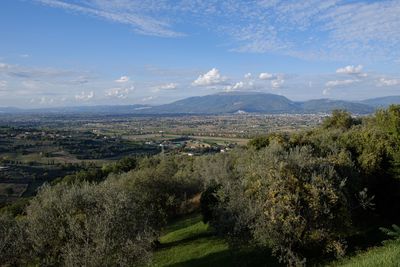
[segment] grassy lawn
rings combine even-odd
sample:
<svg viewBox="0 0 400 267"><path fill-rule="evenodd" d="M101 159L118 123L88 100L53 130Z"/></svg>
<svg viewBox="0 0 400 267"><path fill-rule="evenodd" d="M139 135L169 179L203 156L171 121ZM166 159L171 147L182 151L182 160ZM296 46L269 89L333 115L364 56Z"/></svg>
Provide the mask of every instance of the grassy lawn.
<svg viewBox="0 0 400 267"><path fill-rule="evenodd" d="M365 252L361 252L353 257L342 260L331 266L356 267L400 267L400 243L391 242L385 245L386 246L372 248Z"/></svg>
<svg viewBox="0 0 400 267"><path fill-rule="evenodd" d="M196 214L177 221L169 225L160 240L162 247L155 252L152 266L220 266L281 266L271 255L269 251L265 251L257 249L242 249L239 251L234 251L229 248L226 241L216 236L208 225L203 223L201 219L201 215Z"/></svg>

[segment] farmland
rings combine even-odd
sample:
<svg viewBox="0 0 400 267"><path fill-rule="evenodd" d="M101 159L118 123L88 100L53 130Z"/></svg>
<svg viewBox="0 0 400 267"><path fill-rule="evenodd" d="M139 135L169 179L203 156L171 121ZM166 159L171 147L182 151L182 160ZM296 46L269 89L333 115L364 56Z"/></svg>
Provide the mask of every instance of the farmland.
<svg viewBox="0 0 400 267"><path fill-rule="evenodd" d="M159 153L179 153L189 155L200 155L206 153L220 153L238 146L246 145L249 138L275 131L288 132L298 129L311 128L320 122L325 115L260 115L180 116L100 116L80 115L62 116L49 114L37 116L27 115L0 116L0 203L12 202L20 198L33 195L38 187L43 184L76 172L90 168L99 168L103 165L128 156L136 156L151 155Z"/></svg>

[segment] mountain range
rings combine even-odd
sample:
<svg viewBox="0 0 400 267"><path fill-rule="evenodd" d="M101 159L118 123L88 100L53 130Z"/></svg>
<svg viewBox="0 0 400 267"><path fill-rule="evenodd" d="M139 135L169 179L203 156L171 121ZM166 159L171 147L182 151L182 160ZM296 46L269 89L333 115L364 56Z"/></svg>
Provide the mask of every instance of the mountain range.
<svg viewBox="0 0 400 267"><path fill-rule="evenodd" d="M5 113L9 114L16 113L46 113L60 114L79 113L111 115L114 114L140 114L144 115L169 114L223 114L246 113L274 114L285 113L328 113L335 109L344 109L352 113L361 114L366 114L374 112L378 108L383 108L393 104L400 104L400 96L391 96L362 100L364 101L350 101L326 99L320 99L304 101L293 101L283 96L274 94L254 92L231 92L229 93L219 93L211 95L191 97L180 100L167 104L155 106L143 105L90 106L68 107L37 109L21 109L10 107L0 108L0 113Z"/></svg>

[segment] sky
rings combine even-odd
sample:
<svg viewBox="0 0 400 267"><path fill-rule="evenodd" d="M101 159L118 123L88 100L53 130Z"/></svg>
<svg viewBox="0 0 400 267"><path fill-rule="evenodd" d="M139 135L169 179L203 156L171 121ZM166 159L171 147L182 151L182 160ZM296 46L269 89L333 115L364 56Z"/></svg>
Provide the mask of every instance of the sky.
<svg viewBox="0 0 400 267"><path fill-rule="evenodd" d="M357 100L383 96L400 95L400 0L392 0L211 0L0 0L0 106L12 106L26 108L67 106L137 104L162 104L192 96L238 91L257 91L283 95L295 101L322 98Z"/></svg>

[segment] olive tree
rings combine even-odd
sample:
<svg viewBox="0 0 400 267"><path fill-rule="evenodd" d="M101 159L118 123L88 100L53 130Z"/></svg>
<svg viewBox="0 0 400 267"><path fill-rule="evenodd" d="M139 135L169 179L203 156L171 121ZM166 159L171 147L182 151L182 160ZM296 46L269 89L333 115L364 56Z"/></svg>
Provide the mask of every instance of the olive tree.
<svg viewBox="0 0 400 267"><path fill-rule="evenodd" d="M155 236L155 231L148 222L152 217L152 209L143 205L139 193L126 190L116 182L106 182L96 185L86 183L67 185L60 184L52 187L45 186L32 201L27 209L27 230L36 259L41 266L63 265L68 266L130 266L143 263L149 259L152 242Z"/></svg>
<svg viewBox="0 0 400 267"><path fill-rule="evenodd" d="M245 242L251 242L272 248L276 255L289 265L301 265L305 263L305 258L323 254L343 255L345 248L343 241L344 234L350 225L350 219L346 197L344 193L345 181L335 170L334 165L327 159L315 157L309 147L296 148L287 150L275 143L259 151L251 150L240 158L236 166L237 175L221 181L222 186L217 193L220 202L214 210L214 218L213 225L226 236L233 237Z"/></svg>

